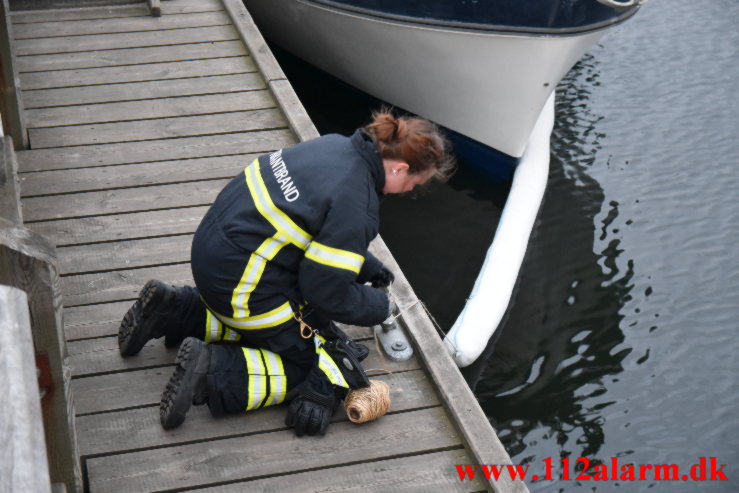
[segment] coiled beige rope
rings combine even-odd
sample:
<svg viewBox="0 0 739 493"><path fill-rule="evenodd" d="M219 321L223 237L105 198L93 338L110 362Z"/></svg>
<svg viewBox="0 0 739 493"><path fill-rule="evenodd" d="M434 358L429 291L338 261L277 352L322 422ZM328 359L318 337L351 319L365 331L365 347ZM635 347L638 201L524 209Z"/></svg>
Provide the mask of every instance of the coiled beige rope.
<svg viewBox="0 0 739 493"><path fill-rule="evenodd" d="M387 413L390 407L390 390L388 385L384 381L370 380L370 387L350 391L345 399L344 404L346 412L350 420L355 423L364 423L381 417Z"/></svg>

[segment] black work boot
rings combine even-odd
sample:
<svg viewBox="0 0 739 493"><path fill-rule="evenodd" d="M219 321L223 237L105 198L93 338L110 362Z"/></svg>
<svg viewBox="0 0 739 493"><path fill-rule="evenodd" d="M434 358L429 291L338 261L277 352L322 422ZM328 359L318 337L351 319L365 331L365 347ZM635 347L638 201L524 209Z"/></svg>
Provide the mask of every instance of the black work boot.
<svg viewBox="0 0 739 493"><path fill-rule="evenodd" d="M166 328L172 317L176 292L175 288L158 280L149 280L140 292L137 300L126 313L121 323L118 335L119 348L121 356L129 356L137 354L150 339L162 337L166 333Z"/></svg>
<svg viewBox="0 0 739 493"><path fill-rule="evenodd" d="M184 422L186 414L193 403L202 404L207 400L206 390L206 379L209 368L211 356L211 349L210 345L196 338L188 337L182 343L177 354L175 371L166 386L160 402L160 421L163 429L172 429L178 427Z"/></svg>

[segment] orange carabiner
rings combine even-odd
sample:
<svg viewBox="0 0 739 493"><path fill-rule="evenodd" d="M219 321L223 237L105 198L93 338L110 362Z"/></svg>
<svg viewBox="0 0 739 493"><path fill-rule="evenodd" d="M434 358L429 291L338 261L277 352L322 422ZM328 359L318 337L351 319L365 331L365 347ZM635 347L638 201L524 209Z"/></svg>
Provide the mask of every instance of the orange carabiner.
<svg viewBox="0 0 739 493"><path fill-rule="evenodd" d="M308 324L303 321L302 316L298 316L297 314L293 313L295 320L298 321L299 325L300 334L303 339L310 339L314 335L315 331Z"/></svg>

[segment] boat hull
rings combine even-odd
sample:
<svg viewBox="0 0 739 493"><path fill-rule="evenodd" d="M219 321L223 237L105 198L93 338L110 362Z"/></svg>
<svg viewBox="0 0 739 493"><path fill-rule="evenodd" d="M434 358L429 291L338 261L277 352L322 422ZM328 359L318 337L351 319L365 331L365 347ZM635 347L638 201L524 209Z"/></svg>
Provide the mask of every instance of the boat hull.
<svg viewBox="0 0 739 493"><path fill-rule="evenodd" d="M299 57L355 87L382 100L428 119L515 158L522 156L531 133L545 102L565 73L602 34L603 30L576 33L569 35L531 35L434 26L365 15L304 0L245 0L246 5L267 38Z"/></svg>

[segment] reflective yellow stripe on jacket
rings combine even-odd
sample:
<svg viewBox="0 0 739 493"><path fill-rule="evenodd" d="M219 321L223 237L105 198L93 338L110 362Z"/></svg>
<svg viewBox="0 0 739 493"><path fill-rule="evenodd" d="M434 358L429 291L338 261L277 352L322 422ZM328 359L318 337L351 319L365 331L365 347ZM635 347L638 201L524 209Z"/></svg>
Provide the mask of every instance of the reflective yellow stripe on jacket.
<svg viewBox="0 0 739 493"><path fill-rule="evenodd" d="M258 284L260 280L267 262L273 259L287 243L287 239L282 233L278 232L271 237L266 239L251 255L240 281L234 290L232 298L233 317L237 319L249 316L248 301L251 294Z"/></svg>
<svg viewBox="0 0 739 493"><path fill-rule="evenodd" d="M293 316L288 302L267 313L252 316L248 307L248 303L251 293L257 288L267 264L288 244L292 244L305 251L305 257L315 262L335 268L345 269L358 274L365 258L353 252L327 246L313 240L312 236L302 229L274 204L261 175L259 159L252 162L244 171L247 187L254 202L261 215L275 228L276 232L272 237L266 239L251 255L239 282L233 291L231 303L233 311L232 317L217 315L223 323L239 329L259 329L272 327L282 324Z"/></svg>
<svg viewBox="0 0 739 493"><path fill-rule="evenodd" d="M227 325L238 329L247 330L261 329L275 327L284 323L293 318L293 312L288 301L276 308L263 314L238 318L232 318L213 312L216 317L223 323Z"/></svg>
<svg viewBox="0 0 739 493"><path fill-rule="evenodd" d="M313 237L307 233L293 222L286 214L275 206L271 198L261 175L258 159L245 169L246 183L255 204L262 216L270 222L277 232L284 234L294 244L303 250L307 248Z"/></svg>
<svg viewBox="0 0 739 493"><path fill-rule="evenodd" d="M359 274L361 268L364 261L364 257L349 251L333 248L314 241L308 247L305 253L306 257L318 263L337 268L345 269Z"/></svg>

